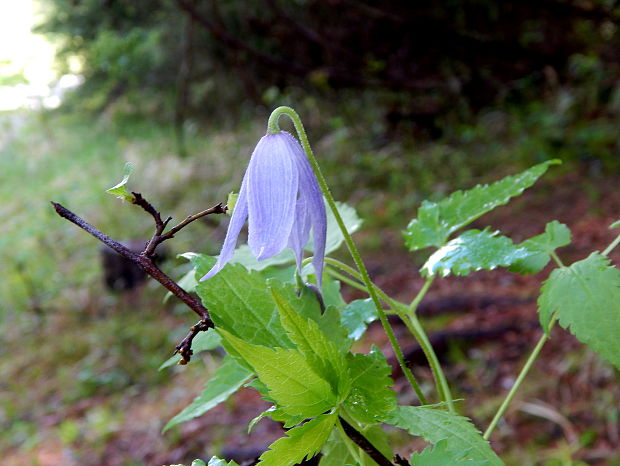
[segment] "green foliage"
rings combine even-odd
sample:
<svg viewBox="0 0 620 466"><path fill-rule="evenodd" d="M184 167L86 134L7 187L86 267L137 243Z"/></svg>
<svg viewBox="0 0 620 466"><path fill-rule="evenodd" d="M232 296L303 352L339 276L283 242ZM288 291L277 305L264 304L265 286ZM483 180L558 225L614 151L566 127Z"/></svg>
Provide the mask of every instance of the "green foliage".
<svg viewBox="0 0 620 466"><path fill-rule="evenodd" d="M511 198L519 195L526 189L533 185L536 180L545 173L550 165L559 164L559 160L551 160L535 166L517 175L510 176L490 185L479 185L467 191L456 191L448 197L437 203L424 201L418 210L417 217L410 222L404 234L406 246L412 251L432 246L442 247L451 233L469 224L479 217L499 206L506 204Z"/></svg>
<svg viewBox="0 0 620 466"><path fill-rule="evenodd" d="M374 304L370 298L360 300L356 300L351 302L344 307L341 312L342 316L342 323L348 330L348 336L354 340L358 340L365 332L368 324L378 319L378 315Z"/></svg>
<svg viewBox="0 0 620 466"><path fill-rule="evenodd" d="M203 414L225 400L234 393L252 376L252 372L238 363L232 356L226 356L221 365L215 373L209 380L200 395L195 398L190 405L189 405L167 423L163 430L164 432L176 425L187 421Z"/></svg>
<svg viewBox="0 0 620 466"><path fill-rule="evenodd" d="M267 387L269 395L287 414L295 416L300 415L306 418L314 417L334 407L336 403L336 396L332 390L330 384L316 373L301 352L295 349L273 348L251 344L234 336L225 330L220 329L219 331L227 342L257 373L262 383Z"/></svg>
<svg viewBox="0 0 620 466"><path fill-rule="evenodd" d="M127 190L126 185L133 170L133 164L128 162L125 165L123 172L123 179L117 184L111 188L107 189L106 192L115 196L120 199L130 201L133 199L133 195Z"/></svg>
<svg viewBox="0 0 620 466"><path fill-rule="evenodd" d="M461 451L470 460L488 462L488 465L502 465L503 463L492 450L487 441L483 439L479 432L468 418L457 415L444 410L431 408L407 406L398 406L395 410L387 414L384 419L385 422L406 430L412 435L421 436L427 441L435 445L445 439L446 447L451 450Z"/></svg>
<svg viewBox="0 0 620 466"><path fill-rule="evenodd" d="M232 461L227 462L214 456L209 461L208 465L205 466L237 466L239 465L236 462L231 460ZM191 466L204 466L204 462L200 462L203 464L193 464L196 462L201 460L195 460L192 464Z"/></svg>
<svg viewBox="0 0 620 466"><path fill-rule="evenodd" d="M498 232L494 232L475 230L468 230L458 237L450 241L431 255L421 270L422 274L428 277L437 275L446 277L451 273L458 275L468 275L471 271L486 270L492 270L499 266L506 267L529 257L533 254L530 250L520 246L514 245L510 238L503 236L498 236Z"/></svg>
<svg viewBox="0 0 620 466"><path fill-rule="evenodd" d="M348 395L351 383L345 359L336 345L327 338L315 321L304 317L296 312L291 306L275 289L270 289L276 303L282 324L288 333L290 338L296 345L298 350L304 355L309 366L321 377L329 382L333 392L339 401L345 399Z"/></svg>
<svg viewBox="0 0 620 466"><path fill-rule="evenodd" d="M536 273L540 271L546 266L550 259L550 255L558 248L570 244L571 240L571 232L567 226L557 221L547 223L544 233L524 241L519 246L525 248L533 254L521 260L516 261L510 268L511 271L523 274L527 274Z"/></svg>
<svg viewBox="0 0 620 466"><path fill-rule="evenodd" d="M611 224L609 228L612 229L619 228L620 226L620 220L617 221Z"/></svg>
<svg viewBox="0 0 620 466"><path fill-rule="evenodd" d="M270 445L269 450L261 455L259 465L268 466L287 466L296 464L302 461L306 458L311 458L319 452L328 439L337 420L337 413L319 415L318 417L288 431L287 436L280 439Z"/></svg>
<svg viewBox="0 0 620 466"><path fill-rule="evenodd" d="M255 271L249 271L239 264L228 264L223 270L207 281L198 283L196 291L209 311L214 323L220 328L225 329L248 342L258 345L286 348L293 348L293 344L287 336L279 320L278 314L272 297L266 286L266 280L261 274ZM213 257L196 254L188 255L196 269L196 277L200 278L210 270L215 261Z"/></svg>
<svg viewBox="0 0 620 466"><path fill-rule="evenodd" d="M588 258L574 263L569 267L565 267L554 270L542 286L538 302L541 324L545 330L549 331L549 324L555 311L561 326L570 330L579 339L601 355L616 367L620 369L620 301L620 271L611 265L609 259L594 251Z"/></svg>
<svg viewBox="0 0 620 466"><path fill-rule="evenodd" d="M420 453L413 453L410 459L410 463L416 466L445 466L455 464L464 464L468 466L484 466L489 464L488 460L480 461L473 461L467 458L467 451L457 450L448 450L448 442L444 439L436 443L434 447L427 447Z"/></svg>
<svg viewBox="0 0 620 466"><path fill-rule="evenodd" d="M349 354L347 359L351 381L351 392L344 404L349 414L359 422L369 424L380 422L386 412L392 411L396 406L396 398L395 393L391 388L394 382L390 377L392 370L385 357L377 347L374 346L369 354Z"/></svg>

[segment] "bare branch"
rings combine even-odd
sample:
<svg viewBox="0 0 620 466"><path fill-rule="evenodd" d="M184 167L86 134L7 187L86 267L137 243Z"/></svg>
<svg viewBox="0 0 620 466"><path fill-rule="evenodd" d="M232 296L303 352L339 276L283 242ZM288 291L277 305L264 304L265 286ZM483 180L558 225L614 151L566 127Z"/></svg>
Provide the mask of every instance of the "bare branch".
<svg viewBox="0 0 620 466"><path fill-rule="evenodd" d="M213 327L208 311L198 299L188 293L169 277L153 262L151 258L143 254L138 254L132 251L117 241L114 240L60 204L53 202L52 203L58 215L68 220L84 230L108 246L127 259L141 267L145 272L156 280L198 314L208 327Z"/></svg>

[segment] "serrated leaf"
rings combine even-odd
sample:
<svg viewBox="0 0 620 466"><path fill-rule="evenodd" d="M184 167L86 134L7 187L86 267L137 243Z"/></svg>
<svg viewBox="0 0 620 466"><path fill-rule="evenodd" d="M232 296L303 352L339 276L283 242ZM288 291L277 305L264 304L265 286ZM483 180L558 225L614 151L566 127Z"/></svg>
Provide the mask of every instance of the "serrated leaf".
<svg viewBox="0 0 620 466"><path fill-rule="evenodd" d="M558 248L570 244L571 240L571 232L567 226L557 221L547 223L544 233L533 237L519 244L520 247L524 247L532 253L530 256L516 262L510 267L510 271L523 274L539 273L549 262L551 253Z"/></svg>
<svg viewBox="0 0 620 466"><path fill-rule="evenodd" d="M192 403L171 419L166 425L163 430L164 432L174 426L199 416L226 400L232 394L238 390L253 374L246 368L242 366L231 357L226 355L222 364L208 381L200 395L193 400Z"/></svg>
<svg viewBox="0 0 620 466"><path fill-rule="evenodd" d="M321 415L312 420L307 422L300 426L289 430L286 437L281 438L270 445L269 450L262 454L258 465L267 466L286 466L293 465L315 456L321 449L329 437L334 427L337 417L336 413Z"/></svg>
<svg viewBox="0 0 620 466"><path fill-rule="evenodd" d="M609 229L613 229L618 228L620 227L620 220L617 221L613 223L609 226Z"/></svg>
<svg viewBox="0 0 620 466"><path fill-rule="evenodd" d="M479 217L499 206L506 204L511 198L519 195L533 184L548 169L549 165L561 163L557 160L551 160L535 166L519 174L507 177L490 185L479 185L467 191L456 191L446 198L438 202L424 201L418 210L417 217L410 222L404 234L405 243L409 250L413 251L431 246L442 247L446 242L450 234L467 225Z"/></svg>
<svg viewBox="0 0 620 466"><path fill-rule="evenodd" d="M127 191L126 185L133 170L133 164L127 162L124 167L123 174L123 178L121 182L111 188L107 189L106 192L115 196L120 199L123 199L129 201L133 200L133 195Z"/></svg>
<svg viewBox="0 0 620 466"><path fill-rule="evenodd" d="M349 397L345 401L345 405L349 414L359 422L369 424L380 422L384 415L396 407L396 394L391 388L393 384L391 377L392 369L385 357L377 347L373 346L369 354L348 354L347 361L351 378L351 389Z"/></svg>
<svg viewBox="0 0 620 466"><path fill-rule="evenodd" d="M267 281L268 286L273 288L289 302L294 310L299 314L315 321L328 340L335 344L341 353L346 353L350 347L351 341L347 336L347 330L341 323L340 311L332 305L327 304L325 311L321 313L319 302L315 293L305 286L298 297L294 285L271 279ZM327 301L325 292L323 295L324 301ZM328 290L329 286L324 286L324 291Z"/></svg>
<svg viewBox="0 0 620 466"><path fill-rule="evenodd" d="M319 463L319 466L340 466L348 464L354 464L356 460L352 455L348 447L343 440L340 433L334 429L329 437L322 450L322 456Z"/></svg>
<svg viewBox="0 0 620 466"><path fill-rule="evenodd" d="M436 443L434 447L427 447L420 453L413 453L410 459L410 463L416 466L445 466L454 464L466 466L484 466L490 463L487 461L473 461L466 458L466 452L459 450L449 450L447 441L445 439Z"/></svg>
<svg viewBox="0 0 620 466"><path fill-rule="evenodd" d="M192 342L192 346L193 356L201 352L214 349L221 345L221 338L215 330L211 328L206 331L198 333L194 338ZM181 360L181 355L176 354L163 363L158 369L159 371L176 364Z"/></svg>
<svg viewBox="0 0 620 466"><path fill-rule="evenodd" d="M468 230L458 237L450 241L432 254L422 268L421 273L427 277L436 275L447 276L451 273L458 275L468 275L471 271L486 270L492 270L499 266L507 267L534 254L525 248L515 245L510 238L500 235L496 232L473 230Z"/></svg>
<svg viewBox="0 0 620 466"><path fill-rule="evenodd" d="M435 445L442 440L446 440L447 447L452 450L460 450L466 452L467 458L476 461L487 461L490 466L505 464L501 460L493 451L486 440L482 437L477 429L468 418L454 414L444 410L409 406L399 406L385 416L384 422L406 430L413 435L422 437L427 441Z"/></svg>
<svg viewBox="0 0 620 466"><path fill-rule="evenodd" d="M338 400L343 400L348 394L350 387L350 381L346 361L334 343L330 342L315 320L306 318L295 311L290 304L278 291L275 287L269 287L279 312L282 325L289 333L289 338L296 344L298 349L305 357L310 367L320 376L329 382Z"/></svg>
<svg viewBox="0 0 620 466"><path fill-rule="evenodd" d="M244 244L237 248L231 261L242 265L249 270L262 270L268 267L287 264L295 262L295 258L291 249L287 248L280 253L270 258L258 261L251 252L249 246ZM327 217L327 234L326 239L325 254L328 254L338 249L344 241L344 239L336 221L330 209L326 209ZM354 208L344 203L336 202L339 211L348 232L353 233L358 230L362 223ZM313 251L312 241L311 239L305 249L311 252Z"/></svg>
<svg viewBox="0 0 620 466"><path fill-rule="evenodd" d="M198 283L196 291L209 311L212 319L217 327L225 329L246 341L258 345L288 348L294 347L281 324L274 302L266 286L266 279L259 273L255 271L249 271L239 264L227 264L220 272L207 281ZM196 277L201 277L209 271L215 262L215 258L208 256L192 253L187 253L183 256L190 259L196 268Z"/></svg>
<svg viewBox="0 0 620 466"><path fill-rule="evenodd" d="M230 462L226 462L226 460L223 460L214 456L210 459L208 465L206 466L239 466L237 465L239 464L232 460ZM202 462L202 465L204 465L204 462ZM192 466L194 466L194 463L192 463Z"/></svg>
<svg viewBox="0 0 620 466"><path fill-rule="evenodd" d="M343 325L347 328L349 337L357 341L365 332L368 324L378 319L378 315L374 304L370 298L366 299L352 301L343 308L341 312L341 317Z"/></svg>
<svg viewBox="0 0 620 466"><path fill-rule="evenodd" d="M543 284L538 302L541 325L547 330L553 313L557 311L559 324L565 328L620 370L620 270L610 265L610 259L595 251L588 258L574 263L569 267L555 269Z"/></svg>
<svg viewBox="0 0 620 466"><path fill-rule="evenodd" d="M302 415L306 418L314 417L332 408L337 401L329 383L318 375L311 367L302 353L295 349L273 348L251 344L240 339L225 330L219 329L224 338L254 369L269 391L269 395L283 410L292 415Z"/></svg>

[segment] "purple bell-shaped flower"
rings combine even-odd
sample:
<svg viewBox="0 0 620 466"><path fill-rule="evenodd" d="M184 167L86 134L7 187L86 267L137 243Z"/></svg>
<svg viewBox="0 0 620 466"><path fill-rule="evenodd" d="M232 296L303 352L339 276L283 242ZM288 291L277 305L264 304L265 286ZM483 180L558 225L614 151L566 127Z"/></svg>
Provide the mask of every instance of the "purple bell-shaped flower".
<svg viewBox="0 0 620 466"><path fill-rule="evenodd" d="M244 176L221 252L215 265L200 281L206 280L218 273L233 256L238 236L246 218L249 218L248 241L251 251L258 260L267 259L279 253L287 246L294 251L298 268L301 269L304 245L308 242L310 229L313 231L314 256L312 261L320 289L322 280L327 225L325 208L322 195L315 176L300 144L291 134L282 131L277 133L265 135L258 143L251 157L248 168Z"/></svg>

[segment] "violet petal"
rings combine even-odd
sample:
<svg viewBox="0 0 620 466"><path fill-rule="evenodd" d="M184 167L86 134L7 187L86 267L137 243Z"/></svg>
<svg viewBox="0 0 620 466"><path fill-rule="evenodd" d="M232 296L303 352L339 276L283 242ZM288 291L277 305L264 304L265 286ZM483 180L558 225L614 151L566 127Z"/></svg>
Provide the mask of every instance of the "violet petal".
<svg viewBox="0 0 620 466"><path fill-rule="evenodd" d="M247 172L248 184L248 200L249 234L248 243L252 252L258 260L268 258L282 251L287 245L295 216L295 211L298 188L298 173L288 146L280 133L271 135L266 135L261 139L253 152Z"/></svg>

